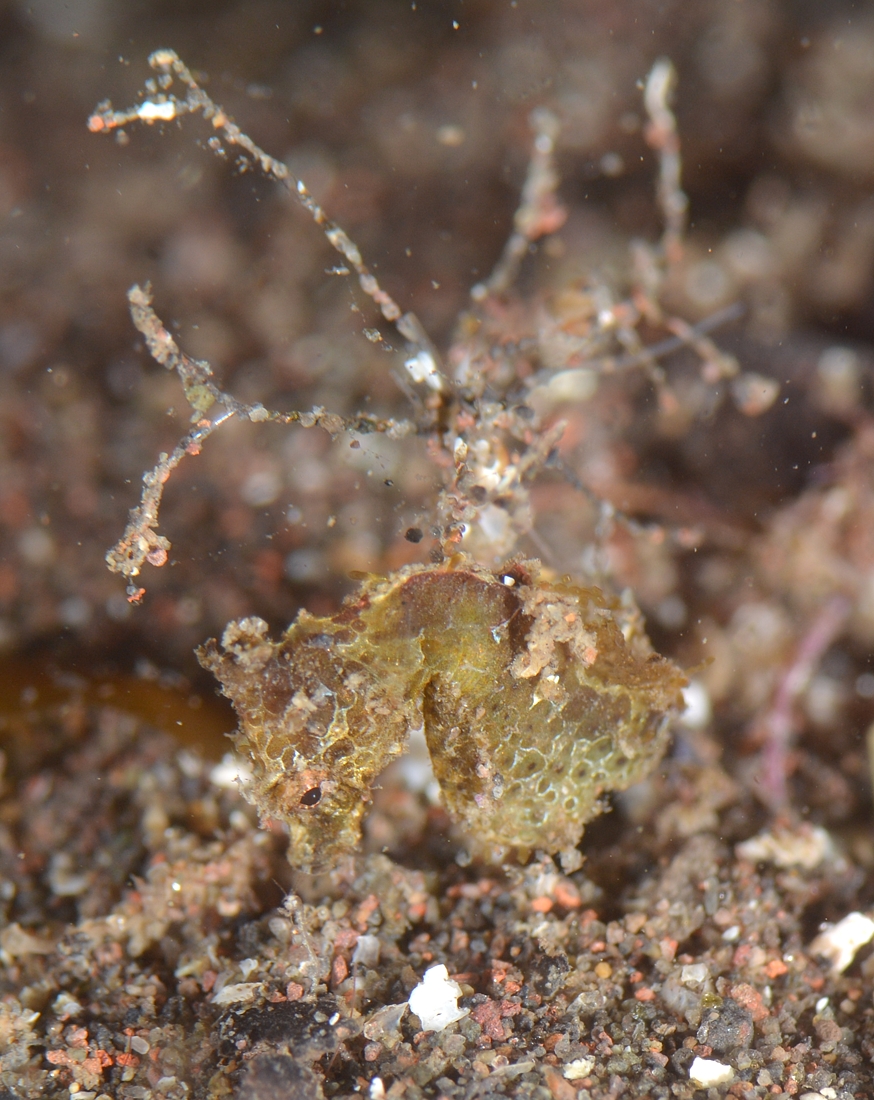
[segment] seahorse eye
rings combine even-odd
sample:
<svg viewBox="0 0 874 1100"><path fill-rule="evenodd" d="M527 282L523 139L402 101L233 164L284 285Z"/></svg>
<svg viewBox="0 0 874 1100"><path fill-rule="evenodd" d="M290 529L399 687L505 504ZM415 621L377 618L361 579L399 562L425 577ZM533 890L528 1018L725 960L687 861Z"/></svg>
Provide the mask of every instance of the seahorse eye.
<svg viewBox="0 0 874 1100"><path fill-rule="evenodd" d="M322 788L317 786L310 789L301 796L300 804L305 807L312 807L318 804L322 797Z"/></svg>

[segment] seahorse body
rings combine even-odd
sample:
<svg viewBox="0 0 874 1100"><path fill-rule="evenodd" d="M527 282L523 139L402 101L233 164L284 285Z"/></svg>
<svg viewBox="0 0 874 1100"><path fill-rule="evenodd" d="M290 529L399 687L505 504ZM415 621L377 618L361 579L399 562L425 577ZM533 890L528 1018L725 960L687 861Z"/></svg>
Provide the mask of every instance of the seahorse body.
<svg viewBox="0 0 874 1100"><path fill-rule="evenodd" d="M247 792L263 816L286 821L290 830L289 862L307 872L326 870L357 845L372 785L385 766L404 751L410 730L422 727L447 811L466 827L476 851L493 860L538 849L553 852L573 849L606 790L625 788L648 773L665 749L667 715L680 704L684 676L673 664L653 653L636 611L597 589L541 579L539 562L519 561L494 574L461 555L439 566L409 566L384 579L368 579L332 618L316 618L302 611L277 643L270 640L263 620L247 619L227 625L220 648L213 639L197 652L201 663L216 675L239 715L237 747L251 759L255 778Z"/></svg>

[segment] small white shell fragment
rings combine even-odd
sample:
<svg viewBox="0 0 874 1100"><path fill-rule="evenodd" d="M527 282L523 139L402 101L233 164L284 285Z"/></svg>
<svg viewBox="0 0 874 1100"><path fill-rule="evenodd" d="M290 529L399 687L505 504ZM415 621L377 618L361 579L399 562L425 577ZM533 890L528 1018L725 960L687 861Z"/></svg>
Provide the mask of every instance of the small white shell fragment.
<svg viewBox="0 0 874 1100"><path fill-rule="evenodd" d="M369 1094L370 1100L382 1100L386 1095L383 1079L377 1076L371 1080L369 1087Z"/></svg>
<svg viewBox="0 0 874 1100"><path fill-rule="evenodd" d="M585 1057L566 1064L563 1069L563 1075L568 1081L581 1080L589 1076L594 1068L595 1060L593 1057Z"/></svg>
<svg viewBox="0 0 874 1100"><path fill-rule="evenodd" d="M419 1017L424 1031L441 1031L449 1025L465 1017L469 1013L469 1009L459 1009L457 1003L458 999L462 992L458 983L450 979L445 965L441 964L430 967L425 973L422 982L413 989L408 1002L410 1011Z"/></svg>
<svg viewBox="0 0 874 1100"><path fill-rule="evenodd" d="M838 858L834 844L828 832L820 826L805 825L795 830L785 829L761 833L737 845L735 849L737 857L755 863L770 863L783 868L797 866L811 871L827 860L832 861Z"/></svg>
<svg viewBox="0 0 874 1100"><path fill-rule="evenodd" d="M250 1002L254 1000L256 990L260 987L261 983L257 982L245 982L226 985L212 1000L212 1004L221 1005Z"/></svg>
<svg viewBox="0 0 874 1100"><path fill-rule="evenodd" d="M159 121L168 121L173 120L176 116L176 104L171 100L160 102L146 100L137 108L137 114L140 119L147 122Z"/></svg>
<svg viewBox="0 0 874 1100"><path fill-rule="evenodd" d="M858 911L853 911L835 925L826 927L812 942L809 949L811 953L825 957L831 962L832 973L836 975L847 969L852 962L858 950L874 937L874 920Z"/></svg>
<svg viewBox="0 0 874 1100"><path fill-rule="evenodd" d="M529 1071L535 1067L536 1062L532 1060L527 1060L509 1064L505 1066L501 1065L492 1067L489 1077L496 1077L496 1076L513 1078Z"/></svg>
<svg viewBox="0 0 874 1100"><path fill-rule="evenodd" d="M689 1073L690 1079L697 1087L706 1088L731 1082L734 1078L735 1072L732 1067L711 1059L696 1057L690 1066Z"/></svg>
<svg viewBox="0 0 874 1100"><path fill-rule="evenodd" d="M706 964L700 963L696 964L687 964L682 967L680 979L683 984L699 984L704 982L709 978L710 974L709 969Z"/></svg>

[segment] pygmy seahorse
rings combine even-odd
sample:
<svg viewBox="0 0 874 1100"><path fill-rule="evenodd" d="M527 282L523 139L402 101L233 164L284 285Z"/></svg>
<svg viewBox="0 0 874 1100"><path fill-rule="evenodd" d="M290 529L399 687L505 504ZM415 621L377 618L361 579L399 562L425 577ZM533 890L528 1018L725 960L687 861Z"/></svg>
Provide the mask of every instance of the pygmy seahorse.
<svg viewBox="0 0 874 1100"><path fill-rule="evenodd" d="M533 851L569 852L579 843L585 822L600 811L604 792L623 789L647 774L664 752L668 715L682 704L683 673L653 651L634 605L591 588L548 579L537 561L516 561L494 573L459 555L439 565L406 567L386 578L368 578L333 617L317 618L304 611L275 643L262 619L250 618L228 624L220 647L212 639L197 652L201 664L215 674L239 715L236 747L250 759L254 775L246 793L263 816L287 823L290 832L289 861L309 873L328 869L358 844L372 785L388 763L403 753L411 730L422 727L446 809L467 829L474 851L492 861Z"/></svg>

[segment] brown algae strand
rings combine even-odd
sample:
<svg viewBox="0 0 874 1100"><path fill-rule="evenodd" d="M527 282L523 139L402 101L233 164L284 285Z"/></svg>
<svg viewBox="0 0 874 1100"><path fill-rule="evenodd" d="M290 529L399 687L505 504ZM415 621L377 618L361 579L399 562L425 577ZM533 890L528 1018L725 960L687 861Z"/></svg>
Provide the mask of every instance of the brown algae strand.
<svg viewBox="0 0 874 1100"><path fill-rule="evenodd" d="M600 811L603 793L624 788L645 776L663 754L669 712L682 705L683 673L652 651L636 609L596 589L543 579L537 561L519 561L492 573L461 555L438 566L409 566L384 579L368 579L333 618L316 618L302 611L277 643L269 639L265 622L254 617L227 625L220 648L213 639L197 652L201 663L215 674L238 714L237 748L250 759L254 775L248 794L263 816L286 822L290 831L289 861L304 871L327 870L360 842L362 820L375 779L405 748L410 730L422 727L447 811L468 831L477 852L492 861L533 851L568 852L580 841L584 823Z"/></svg>

